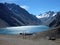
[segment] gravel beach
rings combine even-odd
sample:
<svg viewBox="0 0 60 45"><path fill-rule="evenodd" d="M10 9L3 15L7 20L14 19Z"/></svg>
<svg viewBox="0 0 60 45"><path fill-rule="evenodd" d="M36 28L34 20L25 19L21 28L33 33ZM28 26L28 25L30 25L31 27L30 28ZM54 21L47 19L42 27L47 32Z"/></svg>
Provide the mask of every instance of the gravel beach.
<svg viewBox="0 0 60 45"><path fill-rule="evenodd" d="M17 35L0 35L0 45L60 45L60 42L58 41L53 41L41 38L42 39L37 40L25 39L24 39Z"/></svg>

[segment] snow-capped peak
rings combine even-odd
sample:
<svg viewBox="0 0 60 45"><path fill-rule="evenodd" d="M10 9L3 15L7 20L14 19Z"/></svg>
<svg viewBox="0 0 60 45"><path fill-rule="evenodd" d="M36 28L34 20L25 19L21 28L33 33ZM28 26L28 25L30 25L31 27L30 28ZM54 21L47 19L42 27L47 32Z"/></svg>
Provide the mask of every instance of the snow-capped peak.
<svg viewBox="0 0 60 45"><path fill-rule="evenodd" d="M47 12L43 14L35 16L39 19L42 18L46 18L55 16L57 13L53 12L49 11L51 12Z"/></svg>
<svg viewBox="0 0 60 45"><path fill-rule="evenodd" d="M37 16L39 15L35 16L38 18L46 18L44 17L48 18L49 16L49 14L44 14L42 15Z"/></svg>

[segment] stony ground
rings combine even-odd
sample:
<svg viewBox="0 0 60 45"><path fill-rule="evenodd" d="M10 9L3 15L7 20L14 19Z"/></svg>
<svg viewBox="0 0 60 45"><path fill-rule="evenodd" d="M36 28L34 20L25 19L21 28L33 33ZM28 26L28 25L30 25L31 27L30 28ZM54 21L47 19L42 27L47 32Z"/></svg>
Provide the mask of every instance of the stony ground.
<svg viewBox="0 0 60 45"><path fill-rule="evenodd" d="M60 45L60 40L53 41L41 38L42 39L37 40L25 39L19 37L21 36L17 36L5 35L0 35L0 45Z"/></svg>

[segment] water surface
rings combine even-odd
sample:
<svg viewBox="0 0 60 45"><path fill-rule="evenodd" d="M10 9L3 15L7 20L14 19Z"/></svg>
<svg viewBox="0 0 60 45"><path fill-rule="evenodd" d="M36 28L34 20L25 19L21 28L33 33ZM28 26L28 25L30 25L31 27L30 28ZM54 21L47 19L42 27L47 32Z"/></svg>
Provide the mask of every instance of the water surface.
<svg viewBox="0 0 60 45"><path fill-rule="evenodd" d="M0 34L13 34L26 33L32 33L41 32L49 29L49 27L44 25L36 25L32 26L24 26L12 27L0 28Z"/></svg>

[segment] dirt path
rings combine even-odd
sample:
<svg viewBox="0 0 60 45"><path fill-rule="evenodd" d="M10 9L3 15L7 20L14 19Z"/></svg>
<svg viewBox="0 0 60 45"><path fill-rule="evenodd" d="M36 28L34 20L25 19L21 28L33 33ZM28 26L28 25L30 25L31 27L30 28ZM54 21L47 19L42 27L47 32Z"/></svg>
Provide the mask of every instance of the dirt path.
<svg viewBox="0 0 60 45"><path fill-rule="evenodd" d="M57 43L53 41L45 39L41 39L37 41L30 40L26 39L17 38L17 37L8 36L4 36L0 35L0 45L60 45L60 43Z"/></svg>

